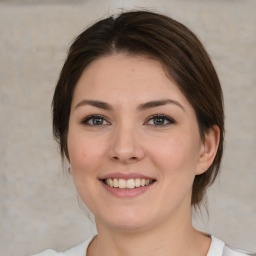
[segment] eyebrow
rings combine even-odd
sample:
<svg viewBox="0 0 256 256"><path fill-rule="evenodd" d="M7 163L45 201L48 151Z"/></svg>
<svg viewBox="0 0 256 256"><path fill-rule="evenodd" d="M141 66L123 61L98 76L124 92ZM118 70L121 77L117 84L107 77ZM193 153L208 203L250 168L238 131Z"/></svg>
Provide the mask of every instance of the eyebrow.
<svg viewBox="0 0 256 256"><path fill-rule="evenodd" d="M185 111L184 107L177 101L169 99L164 99L162 100L150 101L139 105L137 108L140 111L146 110L152 108L165 105L168 104L174 104L179 107L184 111ZM96 100L86 100L84 99L75 106L75 109L82 106L87 105L93 106L101 109L108 110L113 110L113 107L109 104L108 103Z"/></svg>
<svg viewBox="0 0 256 256"><path fill-rule="evenodd" d="M151 101L141 104L138 106L138 110L142 111L147 109L156 107L161 106L168 104L174 104L179 107L184 111L185 111L185 108L177 101L169 99L162 99L164 100Z"/></svg>
<svg viewBox="0 0 256 256"><path fill-rule="evenodd" d="M82 101L78 103L75 107L75 109L81 106L88 105L96 107L101 109L108 110L113 110L112 106L109 104L101 101L95 100L82 100Z"/></svg>

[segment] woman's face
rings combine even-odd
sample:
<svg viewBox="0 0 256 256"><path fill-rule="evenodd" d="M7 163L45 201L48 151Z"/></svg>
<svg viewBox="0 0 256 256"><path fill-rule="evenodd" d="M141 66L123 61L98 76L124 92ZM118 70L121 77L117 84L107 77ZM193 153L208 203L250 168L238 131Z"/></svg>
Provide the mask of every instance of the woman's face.
<svg viewBox="0 0 256 256"><path fill-rule="evenodd" d="M209 167L203 162L205 146L200 137L196 116L193 108L174 82L168 79L160 62L143 57L119 54L102 57L93 62L85 69L76 86L73 97L69 122L68 143L68 149L71 166L71 171L77 191L83 201L94 214L97 224L114 228L129 229L142 229L170 221L174 218L182 218L190 213L192 186L195 175L200 173Z"/></svg>

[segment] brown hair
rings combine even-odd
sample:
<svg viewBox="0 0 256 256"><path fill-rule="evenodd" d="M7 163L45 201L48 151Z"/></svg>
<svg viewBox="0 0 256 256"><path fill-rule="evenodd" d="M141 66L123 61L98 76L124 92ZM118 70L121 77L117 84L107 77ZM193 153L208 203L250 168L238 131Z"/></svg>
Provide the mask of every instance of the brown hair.
<svg viewBox="0 0 256 256"><path fill-rule="evenodd" d="M123 13L116 17L111 16L96 23L87 29L78 36L70 47L67 58L62 69L55 91L52 104L53 116L53 133L60 146L61 155L69 158L67 146L67 137L70 111L73 93L77 82L87 65L98 58L105 55L110 55L116 52L125 52L136 55L145 55L158 60L162 63L165 68L168 75L176 82L180 89L192 105L196 113L199 129L202 139L204 138L204 134L214 125L218 126L220 130L220 138L218 150L213 163L206 172L195 177L193 187L191 204L197 207L204 197L206 188L214 182L219 170L223 151L224 131L224 120L222 91L219 80L212 63L208 55L203 46L196 36L190 30L180 23L168 17L163 15L145 11L132 11Z"/></svg>

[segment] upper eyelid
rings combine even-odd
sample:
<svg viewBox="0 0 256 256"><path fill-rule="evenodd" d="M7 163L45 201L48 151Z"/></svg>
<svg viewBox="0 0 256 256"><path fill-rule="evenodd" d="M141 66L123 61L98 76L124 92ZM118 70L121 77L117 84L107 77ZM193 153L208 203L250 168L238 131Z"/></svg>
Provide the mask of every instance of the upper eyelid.
<svg viewBox="0 0 256 256"><path fill-rule="evenodd" d="M88 116L87 116L81 119L80 123L82 123L82 124L89 120L89 119L94 118L101 118L105 120L105 121L109 123L111 122L107 119L109 118L107 118L103 115L97 114L93 114Z"/></svg>
<svg viewBox="0 0 256 256"><path fill-rule="evenodd" d="M175 121L173 118L165 114L155 114L150 116L149 115L148 120L149 120L153 118L161 117L164 118L174 121Z"/></svg>
<svg viewBox="0 0 256 256"><path fill-rule="evenodd" d="M167 115L163 114L156 114L152 115L148 118L147 119L145 123L145 124L151 120L151 119L156 118L164 118L168 120L173 123L176 123L175 119L174 119L171 117Z"/></svg>

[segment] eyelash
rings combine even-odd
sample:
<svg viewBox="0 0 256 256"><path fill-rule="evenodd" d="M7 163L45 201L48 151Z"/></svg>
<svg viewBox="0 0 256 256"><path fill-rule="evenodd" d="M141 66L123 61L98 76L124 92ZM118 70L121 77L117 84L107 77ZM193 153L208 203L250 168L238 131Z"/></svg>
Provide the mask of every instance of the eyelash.
<svg viewBox="0 0 256 256"><path fill-rule="evenodd" d="M158 114L151 116L145 124L152 126L159 127L164 127L169 125L177 123L175 121L175 120L166 115L162 114ZM164 123L164 124L160 124L156 125L155 123L153 124L149 124L149 121L153 120L157 120L155 119L163 119ZM165 123L166 121L169 123Z"/></svg>
<svg viewBox="0 0 256 256"><path fill-rule="evenodd" d="M106 119L104 116L100 115L91 115L87 117L80 122L81 124L91 126L101 126L108 125L110 124ZM92 124L94 123L90 124L89 122L97 119L101 119L104 123L104 121L108 124Z"/></svg>
<svg viewBox="0 0 256 256"><path fill-rule="evenodd" d="M170 117L163 114L158 114L151 116L144 124L146 125L158 127L164 127L169 125L174 124L176 123L174 119L170 118ZM80 122L81 124L91 126L103 126L111 124L107 121L105 117L101 115L91 115L87 117ZM165 123L161 124L155 124L157 123L150 124L148 123L152 120L155 120L156 122L156 119L163 119L161 120ZM103 122L100 124L90 123L88 122L95 120L96 122L96 119L99 119ZM167 121L168 123L165 122ZM105 124L103 123L106 122Z"/></svg>

